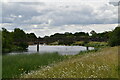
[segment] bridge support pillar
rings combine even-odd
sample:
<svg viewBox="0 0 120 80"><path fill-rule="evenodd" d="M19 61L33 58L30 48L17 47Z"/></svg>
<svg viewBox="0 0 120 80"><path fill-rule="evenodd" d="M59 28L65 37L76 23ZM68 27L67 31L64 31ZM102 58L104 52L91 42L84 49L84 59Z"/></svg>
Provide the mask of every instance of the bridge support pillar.
<svg viewBox="0 0 120 80"><path fill-rule="evenodd" d="M39 52L39 41L37 44L37 52Z"/></svg>
<svg viewBox="0 0 120 80"><path fill-rule="evenodd" d="M86 46L86 50L89 50L89 48L90 47Z"/></svg>

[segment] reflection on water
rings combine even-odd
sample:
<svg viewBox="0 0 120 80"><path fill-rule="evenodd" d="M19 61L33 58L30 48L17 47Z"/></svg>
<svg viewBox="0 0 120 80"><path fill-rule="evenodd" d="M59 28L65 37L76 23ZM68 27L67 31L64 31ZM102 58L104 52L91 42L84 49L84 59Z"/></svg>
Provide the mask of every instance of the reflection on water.
<svg viewBox="0 0 120 80"><path fill-rule="evenodd" d="M64 54L69 55L77 54L81 51L85 51L86 49L86 47L82 46L55 46L43 45L39 45L39 53L48 53L46 52L50 53L53 52L57 52L63 55L66 55ZM28 48L28 53L36 53L37 51L37 45L30 45ZM95 49L93 47L89 47L89 50Z"/></svg>
<svg viewBox="0 0 120 80"><path fill-rule="evenodd" d="M83 51L87 50L87 48L83 46L55 46L43 45L39 45L39 53L47 53L58 52L59 54L66 55L73 55L77 54L81 51ZM12 52L8 54L20 54L24 53L25 54L38 53L37 50L37 45L29 45L28 50L27 52ZM93 47L89 47L89 50L95 49Z"/></svg>

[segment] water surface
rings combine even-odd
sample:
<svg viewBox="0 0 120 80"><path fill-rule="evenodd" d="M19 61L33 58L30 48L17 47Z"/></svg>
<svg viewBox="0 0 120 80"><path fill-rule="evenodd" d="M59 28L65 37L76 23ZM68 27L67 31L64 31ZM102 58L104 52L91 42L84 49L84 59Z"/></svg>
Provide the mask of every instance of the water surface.
<svg viewBox="0 0 120 80"><path fill-rule="evenodd" d="M81 51L85 51L86 49L86 47L82 46L58 46L44 45L39 45L39 53L47 53L58 52L59 54L66 55L72 55L77 54ZM30 45L28 48L28 53L36 53L37 51L37 45ZM89 47L89 50L95 49L93 47Z"/></svg>

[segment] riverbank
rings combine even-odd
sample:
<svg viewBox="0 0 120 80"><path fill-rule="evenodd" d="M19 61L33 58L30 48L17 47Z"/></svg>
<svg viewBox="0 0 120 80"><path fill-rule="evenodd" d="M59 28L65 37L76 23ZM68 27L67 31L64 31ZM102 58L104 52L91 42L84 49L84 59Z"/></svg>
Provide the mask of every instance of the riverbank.
<svg viewBox="0 0 120 80"><path fill-rule="evenodd" d="M76 41L73 43L65 46L83 46L94 47L98 48L99 47L104 47L108 46L108 42L103 42L91 41L87 43L84 42L86 41ZM66 44L58 44L58 42L54 42L47 45L60 45L64 46Z"/></svg>
<svg viewBox="0 0 120 80"><path fill-rule="evenodd" d="M21 74L26 73L26 74L33 70L37 70L44 66L51 65L57 62L62 61L67 58L67 56L63 56L58 54L59 53L47 53L41 54L34 53L32 54L24 54L8 55L3 55L2 58L3 63L2 66L2 77L5 78L19 78Z"/></svg>
<svg viewBox="0 0 120 80"><path fill-rule="evenodd" d="M58 63L51 66L48 66L38 70L30 72L31 73L25 74L22 76L20 77L25 78L118 78L118 47L108 47L97 51L89 52L89 54L76 55L69 58L70 59L64 60Z"/></svg>

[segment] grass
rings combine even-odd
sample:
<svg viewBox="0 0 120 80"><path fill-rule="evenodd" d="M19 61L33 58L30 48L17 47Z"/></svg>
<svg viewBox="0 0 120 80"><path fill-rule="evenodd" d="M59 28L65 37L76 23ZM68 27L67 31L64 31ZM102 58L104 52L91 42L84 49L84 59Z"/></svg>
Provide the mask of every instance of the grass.
<svg viewBox="0 0 120 80"><path fill-rule="evenodd" d="M43 66L45 66L56 62L61 61L67 57L60 55L57 53L51 53L39 54L35 53L37 54L25 54L9 55L4 55L3 58L3 64L2 69L3 67L2 76L4 78L17 78L21 76L21 74L26 73L26 74L33 70L35 70L39 69Z"/></svg>
<svg viewBox="0 0 120 80"><path fill-rule="evenodd" d="M76 41L76 42L72 44L74 45L78 45L91 47L100 48L104 48L108 46L108 43L106 42L101 42L91 41L86 44L86 43L83 42L85 41Z"/></svg>
<svg viewBox="0 0 120 80"><path fill-rule="evenodd" d="M52 66L48 66L35 71L33 71L27 74L25 74L22 76L20 77L25 78L118 78L118 47L107 47L109 48L105 48L98 51L92 51L88 54L84 54L83 56L83 54L77 55L68 59L53 65Z"/></svg>
<svg viewBox="0 0 120 80"><path fill-rule="evenodd" d="M90 42L84 46L88 46L97 48L104 47L108 46L108 43L106 42L91 42L93 41Z"/></svg>
<svg viewBox="0 0 120 80"><path fill-rule="evenodd" d="M84 41L77 41L72 44L76 45L84 45Z"/></svg>

